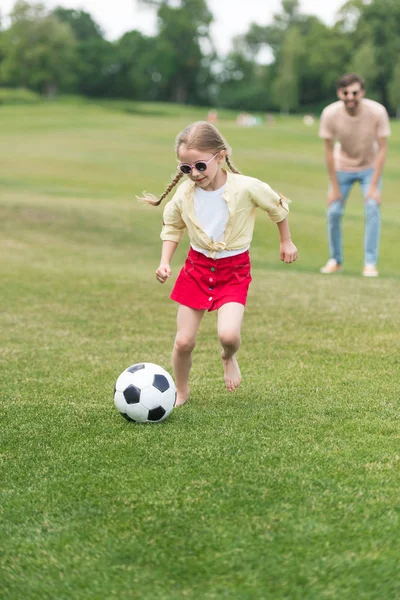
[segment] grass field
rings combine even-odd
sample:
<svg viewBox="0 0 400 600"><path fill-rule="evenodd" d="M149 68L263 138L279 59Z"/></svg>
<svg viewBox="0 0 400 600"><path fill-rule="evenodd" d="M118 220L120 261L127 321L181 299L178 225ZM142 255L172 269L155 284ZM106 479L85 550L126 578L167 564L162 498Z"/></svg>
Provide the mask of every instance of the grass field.
<svg viewBox="0 0 400 600"><path fill-rule="evenodd" d="M363 209L360 190L352 191L344 221L345 269L339 276L321 276L317 270L326 261L325 208L326 173L316 125L305 128L300 118L278 118L274 126L239 130L231 113L222 114L219 126L233 148L233 161L242 172L261 178L292 199L290 225L301 258L291 267L280 262L277 228L260 212L252 245L253 277L245 319L240 360L244 383L234 395L224 391L214 312L204 319L194 355L191 401L159 425L130 425L119 416L113 404L113 385L121 370L138 361L156 362L171 370L170 357L175 330L176 306L168 298L171 285L158 286L153 275L159 260L162 209L139 205L134 198L144 190L159 194L165 189L175 168L173 144L176 133L191 121L206 116L198 109L147 105L60 104L0 108L0 363L1 409L0 596L2 600L129 600L400 599L400 466L399 377L400 213L397 201L400 181L400 123L394 123L385 174L379 280L362 279ZM173 266L176 275L187 250L187 237L175 255Z"/></svg>

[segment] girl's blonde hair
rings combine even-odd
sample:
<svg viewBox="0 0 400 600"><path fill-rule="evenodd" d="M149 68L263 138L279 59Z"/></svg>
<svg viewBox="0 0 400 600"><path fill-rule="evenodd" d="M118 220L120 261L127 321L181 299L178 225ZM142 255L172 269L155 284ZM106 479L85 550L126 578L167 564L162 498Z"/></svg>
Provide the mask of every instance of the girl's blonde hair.
<svg viewBox="0 0 400 600"><path fill-rule="evenodd" d="M177 135L175 142L175 151L177 156L181 146L185 145L187 149L194 149L199 151L217 153L222 151L226 151L225 161L232 172L237 174L241 173L233 166L229 157L231 150L225 139L214 125L205 121L198 121L189 125ZM158 200L153 196L144 192L144 197L138 198L139 200L156 206L160 204L163 200L173 189L184 175L180 170Z"/></svg>

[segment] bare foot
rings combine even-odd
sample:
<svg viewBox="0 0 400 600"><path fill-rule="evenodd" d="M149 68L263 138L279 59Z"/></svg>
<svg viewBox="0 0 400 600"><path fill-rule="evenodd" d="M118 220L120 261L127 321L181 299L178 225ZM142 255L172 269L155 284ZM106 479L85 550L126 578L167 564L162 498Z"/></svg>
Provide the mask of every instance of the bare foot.
<svg viewBox="0 0 400 600"><path fill-rule="evenodd" d="M222 359L224 368L224 377L226 388L230 391L234 391L240 385L241 381L241 375L238 363L235 354L229 358L224 358L222 355Z"/></svg>
<svg viewBox="0 0 400 600"><path fill-rule="evenodd" d="M190 392L189 388L186 388L188 389L183 392L178 391L177 394L176 402L175 403L175 407L180 406L184 404L188 401Z"/></svg>

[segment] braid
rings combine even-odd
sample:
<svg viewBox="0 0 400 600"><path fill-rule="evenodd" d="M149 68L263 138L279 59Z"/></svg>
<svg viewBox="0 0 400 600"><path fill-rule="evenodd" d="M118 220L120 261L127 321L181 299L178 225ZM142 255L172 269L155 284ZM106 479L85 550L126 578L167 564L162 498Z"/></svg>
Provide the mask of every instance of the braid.
<svg viewBox="0 0 400 600"><path fill-rule="evenodd" d="M171 191L175 187L179 181L183 176L183 172L179 172L174 178L170 184L165 191L158 200L154 196L150 194L146 194L144 191L145 197L138 197L138 200L152 205L156 206L160 205L163 200Z"/></svg>
<svg viewBox="0 0 400 600"><path fill-rule="evenodd" d="M235 168L231 162L229 157L227 153L225 160L229 168L233 173L240 174L240 171L239 171Z"/></svg>
<svg viewBox="0 0 400 600"><path fill-rule="evenodd" d="M180 170L160 198L157 204L160 204L162 201L171 191L177 184L182 177L183 177L183 174Z"/></svg>
<svg viewBox="0 0 400 600"><path fill-rule="evenodd" d="M181 146L185 146L189 150L195 149L200 152L207 152L218 153L224 151L226 152L225 160L231 172L239 175L240 173L231 162L229 157L230 147L224 138L214 125L204 121L198 121L188 126L176 137L175 144L175 151L179 159L179 150ZM138 200L150 204L154 206L158 206L177 184L184 175L180 170L165 191L158 200L154 195L144 192L144 197L138 197Z"/></svg>

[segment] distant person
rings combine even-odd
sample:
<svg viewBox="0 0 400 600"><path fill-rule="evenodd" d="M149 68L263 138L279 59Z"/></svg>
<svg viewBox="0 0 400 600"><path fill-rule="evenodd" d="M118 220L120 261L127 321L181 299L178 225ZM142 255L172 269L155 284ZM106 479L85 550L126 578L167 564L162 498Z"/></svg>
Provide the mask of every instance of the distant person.
<svg viewBox="0 0 400 600"><path fill-rule="evenodd" d="M379 103L365 98L365 87L363 78L356 74L350 73L341 77L337 83L337 95L339 100L327 106L321 114L319 136L324 139L326 163L330 181L327 214L330 257L325 266L320 269L321 273L330 274L341 270L343 262L342 235L342 221L347 197L354 183L360 183L365 203L364 265L362 274L367 277L378 277L377 267L380 235L380 213L382 176L387 150L387 139L390 134L389 118L385 107Z"/></svg>
<svg viewBox="0 0 400 600"><path fill-rule="evenodd" d="M273 114L271 113L267 113L265 117L266 124L269 126L274 126L275 124L275 118Z"/></svg>
<svg viewBox="0 0 400 600"><path fill-rule="evenodd" d="M209 122L214 124L217 122L218 118L218 112L215 110L209 110L207 116L208 123Z"/></svg>
<svg viewBox="0 0 400 600"><path fill-rule="evenodd" d="M305 116L304 114L303 121L304 125L309 126L310 126L314 125L315 121L315 119L313 115L311 114L306 114Z"/></svg>
<svg viewBox="0 0 400 600"><path fill-rule="evenodd" d="M232 392L240 385L241 375L236 356L241 342L241 329L248 290L252 278L249 252L255 221L255 212L257 207L267 212L272 221L277 224L280 237L280 259L286 263L293 263L298 258L297 247L292 243L288 222L288 204L283 196L271 189L269 185L255 178L241 175L231 163L229 146L214 125L203 121L190 124L176 138L175 149L178 160L178 173L159 200L150 195L139 199L158 206L185 174L188 178L179 186L170 202L166 204L163 214L163 225L161 236L163 242L160 264L156 271L156 279L164 284L171 275L170 263L176 249L186 230L190 241L190 250L173 288L170 298L178 303L177 330L173 352L173 362L177 391L177 405L185 404L189 396L189 376L197 333L205 311L218 311L218 335L222 348L221 354L226 388ZM231 172L227 172L222 166L225 161Z"/></svg>

